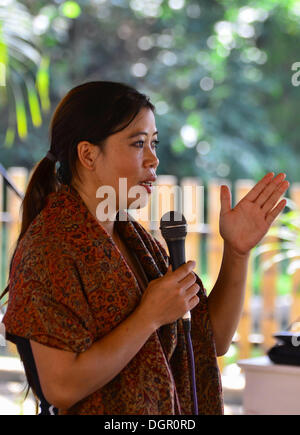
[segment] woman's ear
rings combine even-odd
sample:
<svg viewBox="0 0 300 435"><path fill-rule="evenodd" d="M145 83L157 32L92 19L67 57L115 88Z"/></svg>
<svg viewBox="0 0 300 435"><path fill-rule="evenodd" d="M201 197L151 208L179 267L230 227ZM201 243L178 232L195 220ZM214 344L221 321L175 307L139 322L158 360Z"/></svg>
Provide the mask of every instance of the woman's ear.
<svg viewBox="0 0 300 435"><path fill-rule="evenodd" d="M82 165L88 169L89 169L93 168L96 160L99 155L100 151L99 147L87 141L80 141L77 146L78 158Z"/></svg>

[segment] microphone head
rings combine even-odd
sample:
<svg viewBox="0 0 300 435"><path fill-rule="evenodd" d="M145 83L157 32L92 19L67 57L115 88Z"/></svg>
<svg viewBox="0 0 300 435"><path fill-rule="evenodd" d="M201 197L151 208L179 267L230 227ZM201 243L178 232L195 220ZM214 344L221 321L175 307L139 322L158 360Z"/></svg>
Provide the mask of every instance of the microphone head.
<svg viewBox="0 0 300 435"><path fill-rule="evenodd" d="M186 220L182 213L175 211L169 211L163 215L160 221L160 228L162 235L166 241L177 240L186 238L187 232L187 227Z"/></svg>

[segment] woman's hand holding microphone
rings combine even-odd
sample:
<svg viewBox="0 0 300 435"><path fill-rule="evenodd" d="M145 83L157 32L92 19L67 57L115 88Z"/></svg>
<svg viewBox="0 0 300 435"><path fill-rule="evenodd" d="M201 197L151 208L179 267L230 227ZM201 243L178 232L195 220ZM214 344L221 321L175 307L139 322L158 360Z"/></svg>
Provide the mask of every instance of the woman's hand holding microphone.
<svg viewBox="0 0 300 435"><path fill-rule="evenodd" d="M199 300L197 294L199 290L199 286L196 282L196 276L192 271L196 265L195 261L189 261L173 271L170 265L165 275L150 282L143 295L139 308L143 313L145 320L150 322L153 326L156 329L165 324L171 323L182 317L186 312L191 310L198 304Z"/></svg>

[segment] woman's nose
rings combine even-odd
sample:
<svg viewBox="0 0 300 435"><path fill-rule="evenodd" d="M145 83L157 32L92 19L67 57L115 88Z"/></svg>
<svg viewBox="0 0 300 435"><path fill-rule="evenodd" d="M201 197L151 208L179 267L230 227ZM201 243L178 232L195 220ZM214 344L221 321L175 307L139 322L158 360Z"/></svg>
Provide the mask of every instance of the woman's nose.
<svg viewBox="0 0 300 435"><path fill-rule="evenodd" d="M159 160L157 156L156 155L155 151L149 150L145 157L144 162L144 164L149 165L152 167L157 168L159 164Z"/></svg>
<svg viewBox="0 0 300 435"><path fill-rule="evenodd" d="M157 156L155 156L154 164L152 165L156 168L155 169L158 167L159 163L159 158L158 160Z"/></svg>

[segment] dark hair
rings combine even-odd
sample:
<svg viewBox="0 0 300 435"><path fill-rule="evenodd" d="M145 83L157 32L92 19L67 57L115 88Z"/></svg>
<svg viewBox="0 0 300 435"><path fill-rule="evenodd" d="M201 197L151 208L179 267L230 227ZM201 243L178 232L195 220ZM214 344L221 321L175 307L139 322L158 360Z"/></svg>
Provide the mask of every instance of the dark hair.
<svg viewBox="0 0 300 435"><path fill-rule="evenodd" d="M56 173L54 162L45 157L37 164L33 171L22 202L22 217L21 228L10 263L10 275L13 261L18 245L31 223L44 207L47 195L58 190L61 184L70 184L75 174L79 176L76 169L77 153L77 146L80 141L86 140L97 146L104 152L105 140L111 135L124 129L131 123L142 108L147 108L155 112L155 107L150 101L148 96L139 92L134 88L126 84L107 81L94 81L85 83L75 87L68 92L59 103L55 111L50 124L50 151L61 165ZM1 295L0 300L9 290L9 282Z"/></svg>

